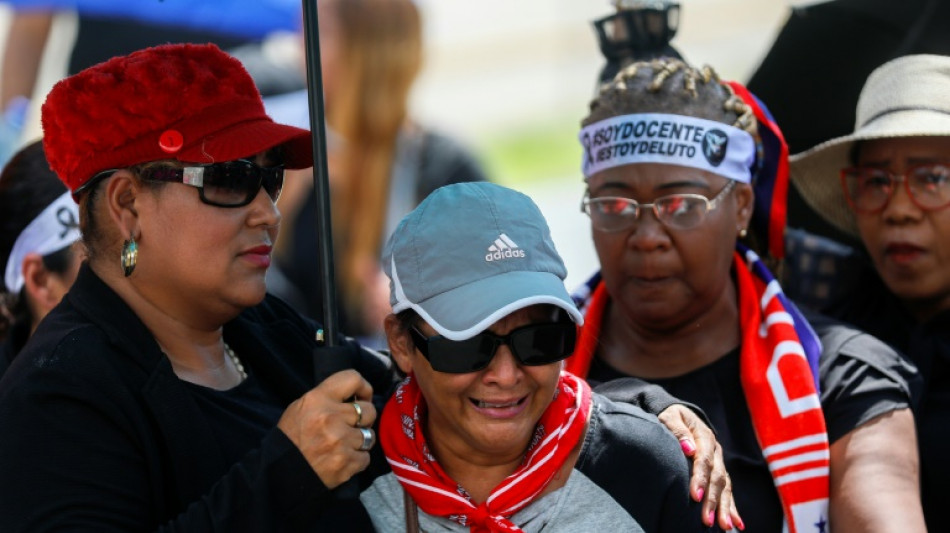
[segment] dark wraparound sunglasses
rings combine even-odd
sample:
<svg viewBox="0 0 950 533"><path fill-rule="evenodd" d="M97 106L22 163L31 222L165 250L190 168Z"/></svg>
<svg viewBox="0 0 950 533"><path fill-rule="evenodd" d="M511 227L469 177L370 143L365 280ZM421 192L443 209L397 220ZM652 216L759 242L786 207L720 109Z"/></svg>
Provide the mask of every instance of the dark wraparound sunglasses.
<svg viewBox="0 0 950 533"><path fill-rule="evenodd" d="M282 189L284 174L283 166L263 167L245 159L225 162L179 168L159 166L145 170L142 174L142 179L182 183L198 188L200 198L203 203L220 207L241 207L251 203L262 187L271 199L276 202Z"/></svg>
<svg viewBox="0 0 950 533"><path fill-rule="evenodd" d="M486 331L466 340L456 341L450 340L440 335L427 337L413 325L409 329L410 336L415 346L436 371L455 374L474 372L487 367L501 345L507 345L515 357L521 364L529 366L540 366L560 361L573 354L576 338L576 326L571 322L531 324L513 330L506 335L499 335Z"/></svg>
<svg viewBox="0 0 950 533"><path fill-rule="evenodd" d="M178 167L160 165L147 167L137 171L141 178L145 180L181 183L198 188L200 200L205 204L228 208L242 207L251 203L262 187L271 199L276 202L282 189L285 168L281 165L264 167L247 160L236 160L226 162ZM117 168L98 173L76 192L81 190L103 178L115 173Z"/></svg>

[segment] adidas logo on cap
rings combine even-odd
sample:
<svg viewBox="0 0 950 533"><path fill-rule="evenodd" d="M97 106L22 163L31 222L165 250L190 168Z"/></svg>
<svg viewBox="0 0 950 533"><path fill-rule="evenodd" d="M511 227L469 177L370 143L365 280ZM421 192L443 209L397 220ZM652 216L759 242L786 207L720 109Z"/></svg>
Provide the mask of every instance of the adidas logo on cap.
<svg viewBox="0 0 950 533"><path fill-rule="evenodd" d="M485 259L488 262L509 258L521 258L525 257L525 252L513 241L503 233L488 248L488 254L486 254Z"/></svg>

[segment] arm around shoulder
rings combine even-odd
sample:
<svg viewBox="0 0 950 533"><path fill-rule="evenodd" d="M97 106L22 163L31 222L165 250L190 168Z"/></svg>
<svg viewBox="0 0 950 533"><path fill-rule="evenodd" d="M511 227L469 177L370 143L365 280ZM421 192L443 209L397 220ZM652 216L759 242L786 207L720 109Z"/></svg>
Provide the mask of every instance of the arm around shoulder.
<svg viewBox="0 0 950 533"><path fill-rule="evenodd" d="M645 531L708 531L702 520L701 504L691 498L689 492L689 465L675 437L654 418L635 407L601 398L595 405L590 431L585 443L585 451L576 466L625 507Z"/></svg>

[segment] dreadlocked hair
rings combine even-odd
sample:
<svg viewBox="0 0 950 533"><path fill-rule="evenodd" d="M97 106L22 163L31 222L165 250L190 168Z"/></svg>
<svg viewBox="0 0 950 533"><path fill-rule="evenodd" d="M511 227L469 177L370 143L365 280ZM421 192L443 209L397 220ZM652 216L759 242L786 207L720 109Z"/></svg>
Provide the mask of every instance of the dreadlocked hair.
<svg viewBox="0 0 950 533"><path fill-rule="evenodd" d="M724 123L750 133L754 138L757 150L756 166L763 160L761 140L758 135L757 124L753 109L738 96L730 86L722 82L713 68L707 65L697 69L678 59L668 58L660 58L647 61L634 62L621 69L612 81L601 85L598 95L590 104L590 114L582 120L582 127L616 116L645 113L663 113L694 117ZM760 253L763 258L767 256L753 230L742 242ZM767 262L774 272L779 269L778 264ZM754 177L758 171L757 167L752 170Z"/></svg>
<svg viewBox="0 0 950 533"><path fill-rule="evenodd" d="M582 122L582 127L615 116L636 113L665 113L689 116L721 122L739 128L757 137L756 120L752 109L727 85L721 82L716 72L708 66L697 69L678 59L659 58L649 61L632 63L623 68L612 81L602 85L598 95L590 104L590 113Z"/></svg>

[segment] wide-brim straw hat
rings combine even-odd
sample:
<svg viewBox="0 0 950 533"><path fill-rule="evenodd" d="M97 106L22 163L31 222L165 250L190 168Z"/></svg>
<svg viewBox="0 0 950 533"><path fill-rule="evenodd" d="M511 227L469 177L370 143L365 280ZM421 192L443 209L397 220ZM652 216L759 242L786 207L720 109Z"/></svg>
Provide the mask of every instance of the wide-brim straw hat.
<svg viewBox="0 0 950 533"><path fill-rule="evenodd" d="M833 139L791 157L791 180L806 201L820 216L839 229L854 236L858 235L855 216L848 206L839 179L840 170L852 165L852 148L857 141L887 138L922 136L950 136L950 57L934 55L911 55L895 59L879 67L870 74L862 90L857 106L855 131L849 135Z"/></svg>

